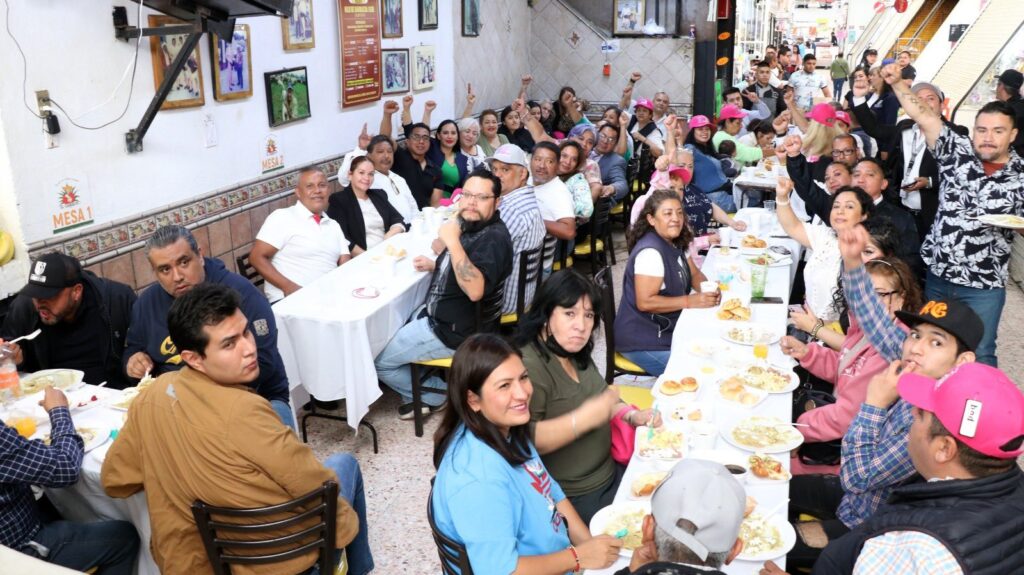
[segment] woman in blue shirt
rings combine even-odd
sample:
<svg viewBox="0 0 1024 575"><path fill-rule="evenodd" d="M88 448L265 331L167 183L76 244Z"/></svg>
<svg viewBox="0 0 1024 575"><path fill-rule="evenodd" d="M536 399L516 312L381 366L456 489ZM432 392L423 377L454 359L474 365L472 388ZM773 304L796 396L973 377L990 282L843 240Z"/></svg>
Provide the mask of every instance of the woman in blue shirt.
<svg viewBox="0 0 1024 575"><path fill-rule="evenodd" d="M468 338L455 353L448 381L448 403L441 423L435 435L434 462L437 471L431 500L436 529L465 546L473 572L483 574L557 574L608 567L616 560L622 540L604 535L593 537L555 480L547 472L529 438L531 384L518 350L496 335L480 334Z"/></svg>

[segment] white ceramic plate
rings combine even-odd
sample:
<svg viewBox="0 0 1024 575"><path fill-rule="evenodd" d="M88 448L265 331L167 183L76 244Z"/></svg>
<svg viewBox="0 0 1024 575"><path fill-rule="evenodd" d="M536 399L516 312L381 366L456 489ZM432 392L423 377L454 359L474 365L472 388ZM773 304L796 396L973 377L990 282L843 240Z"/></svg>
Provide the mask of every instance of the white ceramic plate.
<svg viewBox="0 0 1024 575"><path fill-rule="evenodd" d="M747 474L747 483L751 485L765 485L784 484L789 482L792 477L791 471L786 468L786 459L788 458L786 454L773 455L769 455L762 452L756 452L752 455L757 455L763 457L770 457L782 464L783 469L786 473L786 477L779 479L771 479L759 477L751 471ZM749 459L752 454L745 454L745 465L750 469L750 464Z"/></svg>
<svg viewBox="0 0 1024 575"><path fill-rule="evenodd" d="M787 553L795 546L797 536L794 527L782 516L777 514L764 519L765 523L777 529L781 540L781 545L769 551L765 551L758 554L750 554L745 551L738 555L736 559L744 561L762 562L784 556ZM755 515L759 510L755 510Z"/></svg>
<svg viewBox="0 0 1024 575"><path fill-rule="evenodd" d="M670 402L688 401L692 401L703 386L701 379L697 374L689 375L669 375L664 373L657 378L656 382L651 391L652 396L657 399ZM698 381L698 389L692 392L684 391L674 394L666 394L662 389L662 385L665 381L674 380L678 381L684 377L692 377Z"/></svg>
<svg viewBox="0 0 1024 575"><path fill-rule="evenodd" d="M707 338L698 338L690 341L686 346L687 352L696 357L708 359L713 358L715 354L727 350L727 346L718 340Z"/></svg>
<svg viewBox="0 0 1024 575"><path fill-rule="evenodd" d="M757 367L765 367L755 364L750 364L737 371L737 375L743 378L747 383L747 388L762 390L770 394L777 394L790 393L796 389L800 383L799 377L791 368L773 364L767 366L776 371L780 372L788 377L789 383L784 387L777 390L763 389L751 384L750 380L747 376L747 372L750 368Z"/></svg>
<svg viewBox="0 0 1024 575"><path fill-rule="evenodd" d="M622 483L625 487L625 495L628 500L633 501L650 501L651 495L639 496L633 494L632 485L633 481L647 474L664 474L665 478L676 462L672 461L644 461L636 460L629 465L622 479Z"/></svg>
<svg viewBox="0 0 1024 575"><path fill-rule="evenodd" d="M87 432L90 436L83 435L84 447L84 452L87 453L101 446L110 439L111 428L101 427L84 427L77 428L80 434ZM40 431L31 438L44 440L50 435L50 429L48 428L44 431Z"/></svg>
<svg viewBox="0 0 1024 575"><path fill-rule="evenodd" d="M655 440L661 434L669 433L678 435L678 442L669 447L659 448L651 450L646 449L650 428L645 426L636 427L634 452L634 456L644 461L678 461L686 456L687 446L687 440L686 433L677 428L663 426L654 430Z"/></svg>
<svg viewBox="0 0 1024 575"><path fill-rule="evenodd" d="M380 291L373 287L362 287L356 289L352 291L352 296L361 299L372 299L377 297L380 295Z"/></svg>
<svg viewBox="0 0 1024 575"><path fill-rule="evenodd" d="M621 515L632 513L639 513L638 520L633 522L636 530L636 536L641 538L640 531L642 525L643 515L650 514L650 501L632 501L615 503L597 511L592 518L590 524L591 535L604 534L607 530L609 535L615 535L615 530L612 530L613 524ZM620 550L620 555L624 557L632 557L633 549L626 549L624 545Z"/></svg>
<svg viewBox="0 0 1024 575"><path fill-rule="evenodd" d="M722 328L721 337L727 341L741 345L752 346L757 343L772 344L776 343L781 337L780 333L764 326L757 324L741 322L730 322Z"/></svg>
<svg viewBox="0 0 1024 575"><path fill-rule="evenodd" d="M48 384L63 390L74 389L81 385L85 373L79 370L67 369L49 369L35 372L21 380L22 391L25 396L34 393L42 391Z"/></svg>
<svg viewBox="0 0 1024 575"><path fill-rule="evenodd" d="M686 429L692 423L698 421L710 423L714 423L714 406L710 402L698 401L691 401L679 403L667 402L660 401L655 405L662 417L663 424L671 427ZM699 419L690 419L690 416L699 411Z"/></svg>
<svg viewBox="0 0 1024 575"><path fill-rule="evenodd" d="M736 425L721 429L721 433L724 440L742 451L772 454L788 452L800 446L804 441L803 436L796 428L781 420L773 417L752 416L735 424ZM739 427L753 422L757 422L765 424L774 424L781 430L789 429L791 433L786 433L787 439L781 442L771 444L764 446L747 445L736 440L733 435L734 430Z"/></svg>
<svg viewBox="0 0 1024 575"><path fill-rule="evenodd" d="M1024 229L1024 217L1017 216L1012 214L986 214L977 218L977 220L987 225L1003 228L1012 229Z"/></svg>
<svg viewBox="0 0 1024 575"><path fill-rule="evenodd" d="M724 378L718 382L718 387L715 392L717 399L731 406L735 406L748 409L752 409L758 406L767 398L768 394L766 391L744 384L745 393L750 394L751 398L755 396L756 400L748 403L743 403L736 399L732 399L725 397L721 390L721 384L735 375L730 377Z"/></svg>

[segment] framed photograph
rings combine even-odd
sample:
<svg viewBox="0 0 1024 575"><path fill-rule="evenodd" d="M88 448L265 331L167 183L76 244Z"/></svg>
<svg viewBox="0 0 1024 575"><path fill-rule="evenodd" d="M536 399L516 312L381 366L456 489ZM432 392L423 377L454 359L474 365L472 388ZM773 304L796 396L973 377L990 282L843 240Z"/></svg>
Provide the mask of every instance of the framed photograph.
<svg viewBox="0 0 1024 575"><path fill-rule="evenodd" d="M292 0L292 15L287 19L282 19L282 35L284 50L289 51L312 49L315 45L313 10L313 0Z"/></svg>
<svg viewBox="0 0 1024 575"><path fill-rule="evenodd" d="M615 0L614 5L613 34L632 35L636 35L643 34L643 28L645 20L645 6L646 0Z"/></svg>
<svg viewBox="0 0 1024 575"><path fill-rule="evenodd" d="M438 0L418 0L419 26L419 30L430 30L437 29L438 25Z"/></svg>
<svg viewBox="0 0 1024 575"><path fill-rule="evenodd" d="M161 107L162 110L202 106L205 102L199 45L197 45L176 79L169 94ZM166 72L186 41L187 35L170 35L166 36L150 36L151 56L153 65L154 84L157 90L163 81ZM185 22L168 16L152 15L148 17L148 27L155 27L184 24Z"/></svg>
<svg viewBox="0 0 1024 575"><path fill-rule="evenodd" d="M479 36L481 24L480 19L480 0L462 0L462 36L467 37L475 37Z"/></svg>
<svg viewBox="0 0 1024 575"><path fill-rule="evenodd" d="M306 67L298 67L289 69L264 73L269 121L270 127L275 127L311 117L307 72Z"/></svg>
<svg viewBox="0 0 1024 575"><path fill-rule="evenodd" d="M409 82L409 50L405 49L387 49L382 50L383 80L383 94L404 93L410 91Z"/></svg>
<svg viewBox="0 0 1024 575"><path fill-rule="evenodd" d="M435 82L436 66L435 47L431 45L429 46L415 46L413 49L413 73L412 86L413 90L420 90L432 87Z"/></svg>
<svg viewBox="0 0 1024 575"><path fill-rule="evenodd" d="M382 38L401 38L403 35L403 5L402 0L381 0L381 16L382 20L381 27Z"/></svg>
<svg viewBox="0 0 1024 575"><path fill-rule="evenodd" d="M245 24L235 25L234 33L231 39L224 39L211 32L211 48L214 83L214 98L218 101L223 101L251 97L253 93L252 79L251 50L252 45L249 26Z"/></svg>

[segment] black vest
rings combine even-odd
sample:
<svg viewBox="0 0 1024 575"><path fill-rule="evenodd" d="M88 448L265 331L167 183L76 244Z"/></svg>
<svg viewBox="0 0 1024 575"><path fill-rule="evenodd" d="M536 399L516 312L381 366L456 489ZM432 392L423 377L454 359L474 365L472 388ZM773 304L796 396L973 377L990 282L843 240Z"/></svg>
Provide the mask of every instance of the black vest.
<svg viewBox="0 0 1024 575"><path fill-rule="evenodd" d="M913 483L894 490L887 503L871 518L848 534L828 545L814 566L814 574L851 574L864 542L871 538L891 531L919 531L938 539L952 552L966 575L1005 575L1024 572L1024 473L1016 465L1011 471L981 479Z"/></svg>

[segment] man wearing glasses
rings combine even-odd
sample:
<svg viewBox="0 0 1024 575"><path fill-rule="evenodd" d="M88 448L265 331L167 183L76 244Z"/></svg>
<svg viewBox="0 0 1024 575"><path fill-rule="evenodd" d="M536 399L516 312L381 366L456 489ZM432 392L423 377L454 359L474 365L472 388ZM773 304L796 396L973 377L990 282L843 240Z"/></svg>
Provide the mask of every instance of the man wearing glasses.
<svg viewBox="0 0 1024 575"><path fill-rule="evenodd" d="M425 123L405 123L406 119L411 117L412 95L403 97L403 127L406 138L405 147L399 146L394 153L392 171L402 177L408 185L420 209L427 206L436 206L441 197L441 168L428 160L426 155L430 148L430 127ZM384 117L381 124L381 134L391 136L391 117L398 107L391 105L384 105ZM427 108L432 109L431 102L427 101Z"/></svg>
<svg viewBox="0 0 1024 575"><path fill-rule="evenodd" d="M499 215L497 204L501 191L501 180L485 169L479 168L468 176L463 186L457 218L442 225L438 236L444 247L435 261L421 255L412 260L416 271L433 273L425 305L414 312L410 321L400 329L376 359L375 365L379 379L402 396L403 403L399 408L399 419L413 419L411 373L410 362L451 357L458 346L470 335L478 331L476 307L481 306L479 331L494 332L498 329L504 284L513 269L513 245L509 231ZM444 405L446 385L436 374L423 380L423 388L437 390L441 394L425 393L422 398L424 415L437 411Z"/></svg>
<svg viewBox="0 0 1024 575"><path fill-rule="evenodd" d="M626 176L626 163L623 157L614 151L615 145L619 137L619 128L610 124L606 124L599 129L597 144L594 153L601 173L602 185L602 197L612 196L616 202L621 201L626 195L628 191L628 182Z"/></svg>

